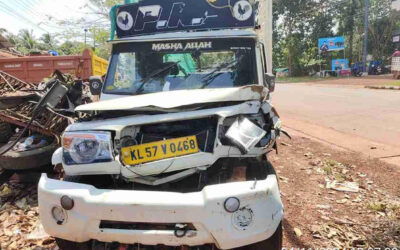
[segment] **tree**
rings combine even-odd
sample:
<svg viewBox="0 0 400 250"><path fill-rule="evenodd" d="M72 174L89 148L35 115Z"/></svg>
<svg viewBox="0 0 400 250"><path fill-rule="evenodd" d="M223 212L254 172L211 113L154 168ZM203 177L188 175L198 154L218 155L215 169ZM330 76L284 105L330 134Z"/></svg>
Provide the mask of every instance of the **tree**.
<svg viewBox="0 0 400 250"><path fill-rule="evenodd" d="M19 47L24 53L28 53L37 48L37 43L33 34L33 32L32 30L30 31L26 29L23 29L19 31L19 35L20 41Z"/></svg>
<svg viewBox="0 0 400 250"><path fill-rule="evenodd" d="M273 58L280 60L279 67L285 67L285 64L289 69L289 73L291 76L304 74L308 72L308 68L312 60L316 61L317 53L317 40L322 37L332 35L332 30L334 25L333 18L333 14L328 0L277 0L274 4L274 23L276 27L274 37L280 40L275 40L274 53L279 54ZM286 58L286 62L281 60Z"/></svg>
<svg viewBox="0 0 400 250"><path fill-rule="evenodd" d="M391 9L392 0L371 0L371 9L369 29L369 52L375 60L387 60L393 52L394 48L393 49L392 36L397 27L398 29L398 23L400 19L400 13Z"/></svg>
<svg viewBox="0 0 400 250"><path fill-rule="evenodd" d="M346 3L341 5L337 5L338 12L339 34L345 35L347 38L346 47L347 53L349 60L350 65L354 58L354 54L353 50L354 46L355 32L357 29L357 21L359 23L363 22L363 1L357 0L350 0Z"/></svg>
<svg viewBox="0 0 400 250"><path fill-rule="evenodd" d="M0 36L2 36L8 33L6 29L4 28L0 28Z"/></svg>
<svg viewBox="0 0 400 250"><path fill-rule="evenodd" d="M57 48L57 41L56 41L54 36L49 33L44 33L40 39L40 43L39 45L40 49L45 50L56 50Z"/></svg>

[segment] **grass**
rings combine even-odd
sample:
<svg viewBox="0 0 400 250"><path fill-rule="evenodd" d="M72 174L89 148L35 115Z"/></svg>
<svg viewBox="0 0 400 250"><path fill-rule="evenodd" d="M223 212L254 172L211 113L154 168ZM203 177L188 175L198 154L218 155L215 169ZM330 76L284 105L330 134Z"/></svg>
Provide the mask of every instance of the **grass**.
<svg viewBox="0 0 400 250"><path fill-rule="evenodd" d="M319 81L326 80L326 78L322 78L306 76L307 77L278 77L276 80L276 82L281 83L292 83L309 82L314 82Z"/></svg>
<svg viewBox="0 0 400 250"><path fill-rule="evenodd" d="M400 81L395 81L391 82L388 82L383 84L383 85L392 86L396 86L400 87Z"/></svg>
<svg viewBox="0 0 400 250"><path fill-rule="evenodd" d="M382 203L370 203L369 205L368 203L368 208L375 211L380 212L385 212L386 209L386 205Z"/></svg>
<svg viewBox="0 0 400 250"><path fill-rule="evenodd" d="M328 166L333 167L339 164L337 163L339 162L337 162L333 160L327 159L329 160L325 160L325 164Z"/></svg>
<svg viewBox="0 0 400 250"><path fill-rule="evenodd" d="M324 173L327 175L331 175L332 173L332 168L328 166L324 166L323 169Z"/></svg>

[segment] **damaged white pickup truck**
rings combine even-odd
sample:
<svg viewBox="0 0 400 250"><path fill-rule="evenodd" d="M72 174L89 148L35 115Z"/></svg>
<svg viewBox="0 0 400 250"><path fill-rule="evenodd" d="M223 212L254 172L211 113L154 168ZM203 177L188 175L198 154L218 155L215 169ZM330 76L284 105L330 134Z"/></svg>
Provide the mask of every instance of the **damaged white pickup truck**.
<svg viewBox="0 0 400 250"><path fill-rule="evenodd" d="M62 138L62 147L53 154L53 165L62 165L66 175L63 180L51 179L44 174L39 182L39 196L40 218L46 232L55 237L60 249L126 249L130 246L136 249L281 249L283 209L276 174L266 155L276 146L276 138L281 134L281 125L278 115L269 102L270 92L274 91L274 79L267 74L263 47L251 29L221 29L216 31L178 32L133 36L113 41L110 65L99 102L77 107L76 112L86 113L86 118L68 127ZM133 18L130 13L126 20Z"/></svg>

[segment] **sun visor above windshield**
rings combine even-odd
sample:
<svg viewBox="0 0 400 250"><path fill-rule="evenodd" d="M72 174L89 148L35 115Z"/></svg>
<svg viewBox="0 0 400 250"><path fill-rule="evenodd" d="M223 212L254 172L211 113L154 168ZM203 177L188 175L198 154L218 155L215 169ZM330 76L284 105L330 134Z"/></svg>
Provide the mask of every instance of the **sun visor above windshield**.
<svg viewBox="0 0 400 250"><path fill-rule="evenodd" d="M116 11L116 28L118 37L123 38L135 36L169 32L196 30L225 29L230 28L254 28L255 24L255 5L250 2L254 1L242 0L149 0L143 0L138 3L119 6Z"/></svg>

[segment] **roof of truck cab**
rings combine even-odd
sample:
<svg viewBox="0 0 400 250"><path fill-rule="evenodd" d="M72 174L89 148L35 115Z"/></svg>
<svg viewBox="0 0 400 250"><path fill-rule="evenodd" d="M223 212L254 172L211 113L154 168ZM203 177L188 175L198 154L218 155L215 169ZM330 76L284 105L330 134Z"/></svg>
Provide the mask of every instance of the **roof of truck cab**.
<svg viewBox="0 0 400 250"><path fill-rule="evenodd" d="M256 33L251 29L231 29L227 30L218 30L208 31L186 32L177 32L163 33L124 38L116 40L110 41L112 43L141 42L154 41L182 40L199 39L222 38L256 38Z"/></svg>

